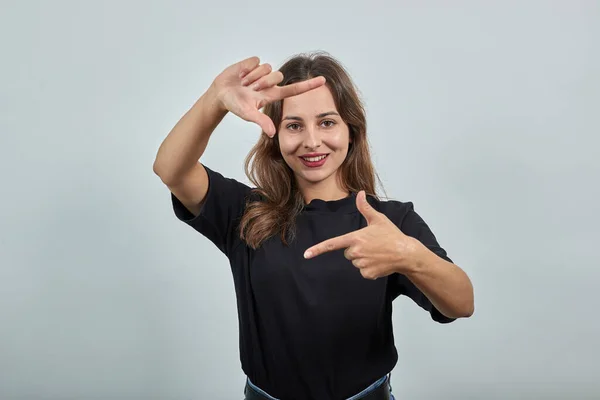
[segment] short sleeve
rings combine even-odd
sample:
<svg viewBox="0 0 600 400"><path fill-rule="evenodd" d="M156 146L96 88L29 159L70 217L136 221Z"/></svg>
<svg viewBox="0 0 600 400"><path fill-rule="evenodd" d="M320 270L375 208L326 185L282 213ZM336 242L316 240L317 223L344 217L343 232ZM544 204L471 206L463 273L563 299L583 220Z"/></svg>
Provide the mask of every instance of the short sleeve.
<svg viewBox="0 0 600 400"><path fill-rule="evenodd" d="M454 262L449 257L445 249L440 246L435 235L419 214L415 211L412 203L408 203L408 210L402 221L400 228L406 235L416 238L422 243L431 251L440 257L450 262Z"/></svg>
<svg viewBox="0 0 600 400"><path fill-rule="evenodd" d="M206 237L220 249L223 253L229 257L232 251L240 241L238 227L245 208L246 201L251 191L250 187L234 179L227 178L205 166L208 175L209 183L208 190L198 215L194 216L173 193L171 193L172 205L176 217Z"/></svg>
<svg viewBox="0 0 600 400"><path fill-rule="evenodd" d="M404 234L415 238L425 245L431 251L449 262L453 262L438 242L436 237L425 221L421 217L414 209L413 203L409 202L404 204L406 208L401 219L400 228ZM395 274L395 279L392 280L392 296L395 298L400 295L404 295L410 298L423 309L429 312L433 320L440 323L449 323L456 319L447 317L440 312L422 292L421 290L404 275L400 274Z"/></svg>

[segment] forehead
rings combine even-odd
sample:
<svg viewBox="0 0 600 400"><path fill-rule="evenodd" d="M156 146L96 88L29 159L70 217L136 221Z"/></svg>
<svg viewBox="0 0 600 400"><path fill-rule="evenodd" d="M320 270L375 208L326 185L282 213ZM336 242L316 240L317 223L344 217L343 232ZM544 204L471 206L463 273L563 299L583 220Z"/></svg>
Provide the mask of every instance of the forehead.
<svg viewBox="0 0 600 400"><path fill-rule="evenodd" d="M283 100L282 112L286 115L288 114L312 116L327 111L337 111L333 97L329 88L326 84L317 88L296 96L289 97Z"/></svg>

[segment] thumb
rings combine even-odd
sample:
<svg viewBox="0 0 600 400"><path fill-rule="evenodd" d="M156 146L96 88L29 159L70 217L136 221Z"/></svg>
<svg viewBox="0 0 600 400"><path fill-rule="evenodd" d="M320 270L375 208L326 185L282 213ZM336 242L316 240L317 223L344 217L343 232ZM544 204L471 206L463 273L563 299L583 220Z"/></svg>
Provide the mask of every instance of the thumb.
<svg viewBox="0 0 600 400"><path fill-rule="evenodd" d="M367 200L365 191L361 190L358 194L356 199L356 203L357 207L361 214L366 218L367 224L371 224L377 220L379 216L379 212L370 205Z"/></svg>
<svg viewBox="0 0 600 400"><path fill-rule="evenodd" d="M265 133L271 138L275 135L276 131L274 124L270 117L258 110L254 110L248 115L247 119L252 122L258 124Z"/></svg>

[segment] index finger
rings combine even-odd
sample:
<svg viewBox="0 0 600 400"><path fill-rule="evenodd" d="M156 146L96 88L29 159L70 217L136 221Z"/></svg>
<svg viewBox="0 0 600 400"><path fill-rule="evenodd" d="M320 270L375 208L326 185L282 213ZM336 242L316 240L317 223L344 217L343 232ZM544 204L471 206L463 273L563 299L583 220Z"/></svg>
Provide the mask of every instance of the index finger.
<svg viewBox="0 0 600 400"><path fill-rule="evenodd" d="M277 86L272 89L276 89L275 94L275 100L280 100L284 98L298 95L319 87L326 83L326 79L320 75L319 77L312 78L307 80L292 84L286 85L281 87Z"/></svg>
<svg viewBox="0 0 600 400"><path fill-rule="evenodd" d="M355 232L351 232L351 233L325 240L311 247L305 251L304 256L307 259L320 255L324 253L332 251L346 248L351 246L353 242Z"/></svg>

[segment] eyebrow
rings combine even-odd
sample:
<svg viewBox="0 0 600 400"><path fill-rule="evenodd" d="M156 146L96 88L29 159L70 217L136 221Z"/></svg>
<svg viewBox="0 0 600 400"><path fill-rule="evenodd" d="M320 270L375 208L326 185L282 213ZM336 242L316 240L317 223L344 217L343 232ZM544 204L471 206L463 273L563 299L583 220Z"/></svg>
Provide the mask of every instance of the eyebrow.
<svg viewBox="0 0 600 400"><path fill-rule="evenodd" d="M337 112L333 111L329 111L317 115L316 118L322 118L329 115L335 115L339 116L339 114ZM282 119L282 121L287 120L293 120L302 121L304 120L300 117L291 115L288 115Z"/></svg>

